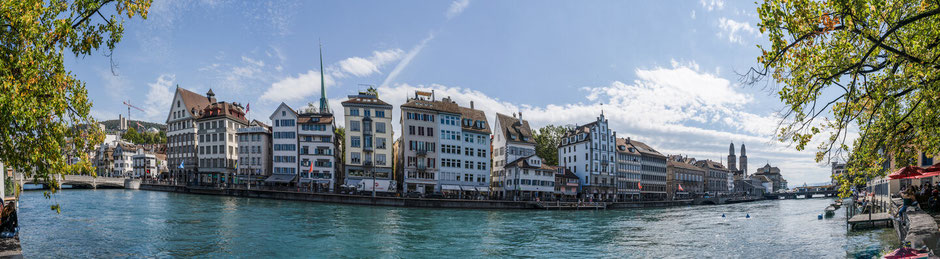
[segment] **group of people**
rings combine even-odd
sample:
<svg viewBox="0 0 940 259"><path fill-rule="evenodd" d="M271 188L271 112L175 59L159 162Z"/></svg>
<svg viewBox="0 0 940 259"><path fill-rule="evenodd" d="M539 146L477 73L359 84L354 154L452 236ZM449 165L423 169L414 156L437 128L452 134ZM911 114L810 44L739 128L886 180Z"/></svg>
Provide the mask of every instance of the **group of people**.
<svg viewBox="0 0 940 259"><path fill-rule="evenodd" d="M903 213L907 211L909 207L916 206L921 209L929 211L940 211L940 181L935 185L927 184L921 187L912 185L902 189L899 193L902 199L902 206L898 211L898 217L903 216Z"/></svg>

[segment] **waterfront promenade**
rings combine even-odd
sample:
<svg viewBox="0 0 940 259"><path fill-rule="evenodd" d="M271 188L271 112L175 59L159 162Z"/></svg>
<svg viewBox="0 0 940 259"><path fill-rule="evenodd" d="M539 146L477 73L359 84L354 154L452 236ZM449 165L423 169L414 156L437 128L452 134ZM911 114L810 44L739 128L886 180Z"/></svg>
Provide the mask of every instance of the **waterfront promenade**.
<svg viewBox="0 0 940 259"><path fill-rule="evenodd" d="M141 190L225 196L289 200L343 204L387 206L399 207L436 208L479 209L568 209L572 210L593 209L610 209L643 208L678 206L687 206L693 204L693 200L658 201L617 202L563 202L545 201L541 202L531 201L479 200L419 198L391 197L374 197L362 195L323 193L296 191L237 188L221 188L171 185L161 184L145 183L140 186ZM753 199L745 201L755 201L759 199Z"/></svg>

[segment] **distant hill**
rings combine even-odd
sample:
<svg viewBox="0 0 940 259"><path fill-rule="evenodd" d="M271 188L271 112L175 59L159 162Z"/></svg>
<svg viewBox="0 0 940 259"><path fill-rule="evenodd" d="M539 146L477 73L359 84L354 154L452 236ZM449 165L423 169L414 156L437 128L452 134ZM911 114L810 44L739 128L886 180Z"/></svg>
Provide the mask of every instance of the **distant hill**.
<svg viewBox="0 0 940 259"><path fill-rule="evenodd" d="M128 123L128 127L137 128L137 121L146 129L153 127L159 130L165 130L166 125L157 123L147 122L143 121L129 120ZM105 131L111 131L118 130L120 121L116 119L114 120L109 120L98 122L105 125Z"/></svg>

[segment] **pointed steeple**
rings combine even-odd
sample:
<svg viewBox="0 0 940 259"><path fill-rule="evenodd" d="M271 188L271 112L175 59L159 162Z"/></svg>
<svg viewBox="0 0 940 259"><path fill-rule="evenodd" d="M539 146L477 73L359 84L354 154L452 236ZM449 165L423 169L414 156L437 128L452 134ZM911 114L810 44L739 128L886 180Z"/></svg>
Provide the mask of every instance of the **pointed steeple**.
<svg viewBox="0 0 940 259"><path fill-rule="evenodd" d="M320 113L327 113L331 112L329 110L328 103L325 92L325 82L323 69L322 52L322 44L321 42L319 50L320 56L320 62L321 84L321 91L320 106L319 104L320 109Z"/></svg>

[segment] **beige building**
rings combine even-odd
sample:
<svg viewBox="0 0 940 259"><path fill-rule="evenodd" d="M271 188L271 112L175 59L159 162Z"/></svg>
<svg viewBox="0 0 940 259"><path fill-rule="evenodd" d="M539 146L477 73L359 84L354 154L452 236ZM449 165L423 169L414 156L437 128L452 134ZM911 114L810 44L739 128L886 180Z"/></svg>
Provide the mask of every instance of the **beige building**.
<svg viewBox="0 0 940 259"><path fill-rule="evenodd" d="M378 93L373 87L366 91L360 92L356 95L349 95L347 100L342 102L345 118L345 140L344 160L344 185L351 186L359 186L362 181L367 178L369 183L374 177L375 181L370 185L379 187L374 191L397 192L397 184L393 180L393 151L394 133L392 127L392 112L393 106L379 99Z"/></svg>
<svg viewBox="0 0 940 259"><path fill-rule="evenodd" d="M239 129L248 127L248 121L245 117L245 112L243 107L237 103L221 102L215 102L214 94L210 88L206 96L214 102L201 109L196 120L199 145L198 146L198 163L199 167L196 180L197 184L215 185L219 184L226 185L239 183L235 180L236 170L236 163L238 159L238 142L236 135Z"/></svg>
<svg viewBox="0 0 940 259"><path fill-rule="evenodd" d="M197 128L195 122L198 112L215 101L211 99L182 88L177 87L174 96L166 122L167 126L167 161L170 172L170 176L176 183L180 184L191 182L197 170L197 157L198 149Z"/></svg>

